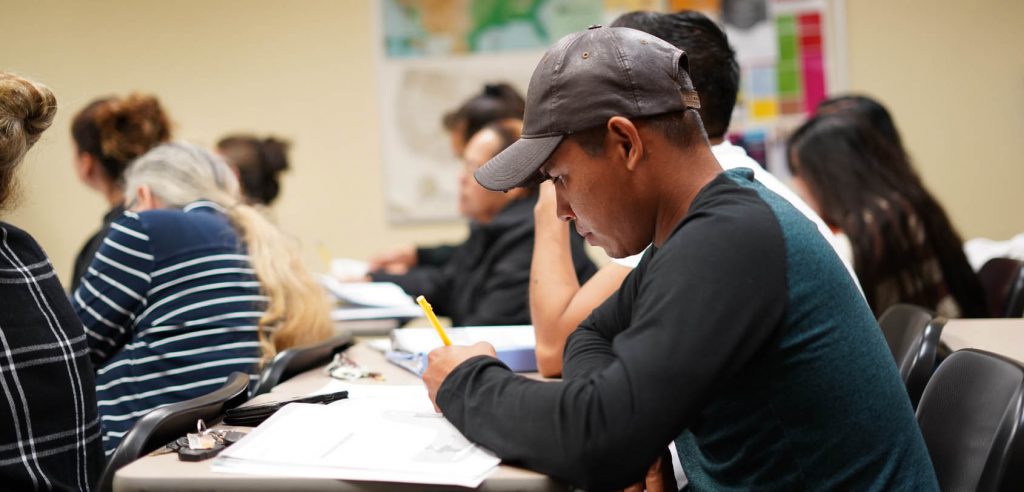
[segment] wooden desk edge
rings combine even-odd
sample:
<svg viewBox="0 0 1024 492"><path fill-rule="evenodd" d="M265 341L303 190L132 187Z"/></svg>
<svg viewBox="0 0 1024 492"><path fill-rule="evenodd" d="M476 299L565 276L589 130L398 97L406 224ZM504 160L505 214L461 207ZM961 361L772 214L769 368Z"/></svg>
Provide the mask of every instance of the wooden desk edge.
<svg viewBox="0 0 1024 492"><path fill-rule="evenodd" d="M295 478L224 473L210 471L210 461L188 463L179 461L174 453L153 457L144 457L119 470L114 477L113 487L114 491L156 491L211 490L238 491L264 490L333 491L346 490L375 491L406 490L413 491L450 490L454 487L416 484ZM543 474L502 463L484 482L478 490L493 491L532 490L568 490L567 486ZM420 382L418 377L386 361L383 356L361 341L349 350L348 355L358 363L379 371L384 374L387 382L363 381L353 384L416 384ZM314 369L281 384L270 393L283 398L308 394L320 388L329 381L319 369ZM167 470L170 466L183 472L172 476Z"/></svg>

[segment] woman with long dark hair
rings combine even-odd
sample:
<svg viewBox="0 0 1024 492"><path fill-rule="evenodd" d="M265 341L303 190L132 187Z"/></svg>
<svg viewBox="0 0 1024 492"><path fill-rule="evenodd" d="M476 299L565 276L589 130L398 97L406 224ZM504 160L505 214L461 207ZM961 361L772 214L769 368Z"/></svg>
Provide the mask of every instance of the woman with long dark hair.
<svg viewBox="0 0 1024 492"><path fill-rule="evenodd" d="M790 138L788 151L789 165L797 189L801 190L807 201L830 226L846 234L851 241L855 270L872 310L878 315L895 303L910 303L929 308L949 317L984 317L988 315L982 287L963 252L961 239L940 204L927 190L912 166L887 113L880 104L870 101L883 111L890 125L881 125L871 116L854 102L824 110L800 127Z"/></svg>

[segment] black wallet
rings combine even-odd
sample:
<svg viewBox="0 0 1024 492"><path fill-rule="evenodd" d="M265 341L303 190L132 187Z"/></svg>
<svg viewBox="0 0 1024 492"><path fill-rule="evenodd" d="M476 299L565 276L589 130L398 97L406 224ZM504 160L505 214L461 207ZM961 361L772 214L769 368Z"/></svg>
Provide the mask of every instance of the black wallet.
<svg viewBox="0 0 1024 492"><path fill-rule="evenodd" d="M247 426L255 427L264 421L285 405L292 403L304 403L327 404L339 400L347 398L348 391L341 391L337 392L296 398L250 406L233 408L226 411L223 423L228 425Z"/></svg>

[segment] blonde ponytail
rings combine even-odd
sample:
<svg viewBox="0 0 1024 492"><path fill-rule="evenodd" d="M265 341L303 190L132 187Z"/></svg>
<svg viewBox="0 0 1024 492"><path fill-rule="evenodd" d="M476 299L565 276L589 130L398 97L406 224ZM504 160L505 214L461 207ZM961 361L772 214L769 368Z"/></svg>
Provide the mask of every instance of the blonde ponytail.
<svg viewBox="0 0 1024 492"><path fill-rule="evenodd" d="M258 323L263 364L267 362L279 351L296 346L311 344L329 338L332 333L330 305L324 292L303 263L298 245L290 238L284 235L257 210L241 201L237 179L232 171L223 161L204 149L187 143L170 143L156 147L132 163L125 174L127 203L132 202L140 185L148 185L156 198L167 207L180 208L199 200L207 200L215 203L223 209L243 240L263 293L268 297L267 309Z"/></svg>
<svg viewBox="0 0 1024 492"><path fill-rule="evenodd" d="M251 206L240 203L227 209L229 218L241 233L247 246L250 259L264 293L269 299L266 311L259 321L259 330L263 361L267 362L279 351L287 348L315 343L330 337L332 333L329 302L322 289L304 265L297 246L291 239L286 237L258 211Z"/></svg>

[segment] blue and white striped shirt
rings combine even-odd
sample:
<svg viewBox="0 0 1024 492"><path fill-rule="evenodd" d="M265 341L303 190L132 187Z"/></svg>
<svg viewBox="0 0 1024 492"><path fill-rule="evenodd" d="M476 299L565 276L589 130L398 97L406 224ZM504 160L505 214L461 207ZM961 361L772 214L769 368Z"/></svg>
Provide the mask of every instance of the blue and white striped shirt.
<svg viewBox="0 0 1024 492"><path fill-rule="evenodd" d="M267 303L234 228L215 203L200 201L179 210L163 209L137 213L129 212L114 222L72 301L85 325L91 356L97 367L97 395L106 452L110 454L139 417L158 407L200 396L218 388L232 371L253 372L260 358L257 324Z"/></svg>

